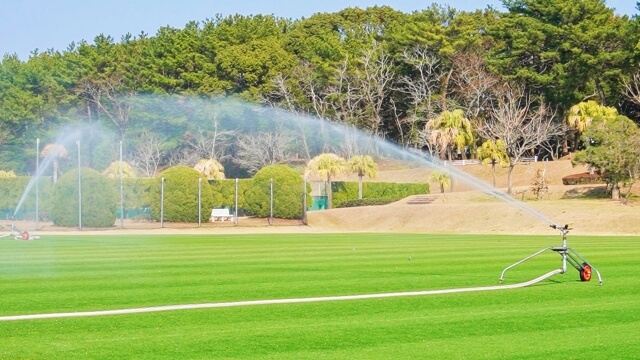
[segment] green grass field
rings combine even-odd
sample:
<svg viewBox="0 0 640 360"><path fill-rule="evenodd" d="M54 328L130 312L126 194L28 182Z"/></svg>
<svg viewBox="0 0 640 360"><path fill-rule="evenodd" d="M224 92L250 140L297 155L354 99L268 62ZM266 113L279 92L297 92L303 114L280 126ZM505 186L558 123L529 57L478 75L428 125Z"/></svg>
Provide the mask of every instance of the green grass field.
<svg viewBox="0 0 640 360"><path fill-rule="evenodd" d="M570 237L568 243L595 265L603 274L604 286L598 286L597 277L583 284L574 269L536 285L522 289L456 294L298 304L265 305L93 317L11 321L0 321L0 359L12 359L386 359L638 359L640 352L640 237ZM544 247L560 245L560 236L482 236L363 234L321 235L112 236L44 236L39 241L0 240L0 316L249 300L346 295L496 285L502 268ZM560 256L551 252L508 272L505 284L529 280L560 266Z"/></svg>

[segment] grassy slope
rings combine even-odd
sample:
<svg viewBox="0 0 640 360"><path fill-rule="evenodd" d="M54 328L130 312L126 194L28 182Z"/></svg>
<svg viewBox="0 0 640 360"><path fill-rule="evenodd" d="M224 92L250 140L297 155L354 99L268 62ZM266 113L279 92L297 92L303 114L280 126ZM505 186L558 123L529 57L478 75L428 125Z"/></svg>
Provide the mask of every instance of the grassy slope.
<svg viewBox="0 0 640 360"><path fill-rule="evenodd" d="M476 359L631 358L640 352L640 312L637 301L640 243L638 238L573 237L572 244L604 273L605 286L579 282L575 269L534 287L516 290L406 298L183 311L100 317L0 322L0 358L271 358L275 359L330 358L472 358ZM494 285L503 267L541 248L559 243L557 237L352 234L348 235L309 235L189 237L177 236L124 238L112 237L49 237L36 242L0 241L0 315L104 309L186 303L353 294ZM507 274L507 283L529 280L560 265L556 254L549 254Z"/></svg>

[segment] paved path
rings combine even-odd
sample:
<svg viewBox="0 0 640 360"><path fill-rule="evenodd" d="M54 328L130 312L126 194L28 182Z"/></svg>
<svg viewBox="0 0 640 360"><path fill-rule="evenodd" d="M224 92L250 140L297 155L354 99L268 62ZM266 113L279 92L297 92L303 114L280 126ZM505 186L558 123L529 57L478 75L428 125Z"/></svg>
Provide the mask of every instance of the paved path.
<svg viewBox="0 0 640 360"><path fill-rule="evenodd" d="M9 321L42 319L99 316L142 313L196 309L264 305L303 303L371 299L414 296L423 296L456 293L501 290L520 288L532 285L540 282L554 275L562 273L562 269L557 269L532 280L526 282L507 285L447 289L419 291L355 295L302 298L245 301L178 305L174 305L151 307L111 310L57 313L23 315L1 316L0 321Z"/></svg>

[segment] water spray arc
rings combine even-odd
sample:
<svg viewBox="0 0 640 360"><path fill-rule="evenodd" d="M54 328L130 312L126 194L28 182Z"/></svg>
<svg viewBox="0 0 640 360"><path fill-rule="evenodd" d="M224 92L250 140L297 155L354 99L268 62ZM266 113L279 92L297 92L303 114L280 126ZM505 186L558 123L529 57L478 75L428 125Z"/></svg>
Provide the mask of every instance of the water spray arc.
<svg viewBox="0 0 640 360"><path fill-rule="evenodd" d="M39 182L45 170L51 166L61 154L66 152L66 148L75 142L79 145L79 139L83 133L80 127L75 129L68 129L62 132L55 140L55 142L45 147L42 154L40 148L41 139L36 137L36 167L35 172L27 184L16 206L13 214L11 218L10 233L0 236L5 237L11 236L18 240L34 240L39 239L39 236L35 236L31 234L26 230L22 231L17 228L14 223L18 218L19 211L21 210L31 190L35 187L35 231L39 228L38 223L40 219L40 195ZM78 161L80 155L78 149ZM40 156L44 158L40 162ZM46 151L48 147L51 151Z"/></svg>
<svg viewBox="0 0 640 360"><path fill-rule="evenodd" d="M103 311L9 316L0 317L0 321L83 316L95 316L147 312L226 307L331 301L384 298L410 296L420 296L513 289L530 286L546 280L553 276L566 273L569 265L573 266L580 274L581 280L589 281L594 270L601 285L602 279L600 272L589 262L567 245L568 226L561 226L546 216L502 191L460 170L447 166L438 159L421 152L410 150L380 139L375 139L368 135L352 128L309 116L301 116L274 109L266 109L233 101L228 101L221 105L237 107L253 116L242 116L242 118L258 118L268 121L260 122L262 132L275 131L287 131L286 126L290 126L289 132L302 136L311 134L319 139L316 144L316 151L331 151L346 147L350 150L404 160L411 160L428 167L449 172L455 178L524 212L562 233L562 245L557 247L547 247L505 268L500 277L500 283L504 280L507 271L547 251L557 252L562 258L561 267L528 281L514 284L418 291L398 293L386 293L290 299L281 299L198 304L171 305L136 309L108 310ZM202 103L193 101L182 102L160 97L159 102L163 104L172 104L176 107L193 104L195 108L202 107ZM164 200L165 178L161 177L160 213L160 228L164 227ZM237 226L238 210L238 178L234 187L236 191L234 220ZM238 122L228 121L232 127L222 130L231 130L243 122L240 118ZM80 143L78 139L78 168L80 169ZM44 159L44 163L50 163L55 154ZM273 181L271 181L270 192L273 200ZM155 102L150 102L148 108L154 108ZM273 217L272 208L270 214L270 225ZM306 198L306 178L305 180L305 200ZM11 232L15 236L23 234ZM37 175L43 170L38 168ZM30 189L31 182L25 192ZM268 129L269 124L274 129Z"/></svg>

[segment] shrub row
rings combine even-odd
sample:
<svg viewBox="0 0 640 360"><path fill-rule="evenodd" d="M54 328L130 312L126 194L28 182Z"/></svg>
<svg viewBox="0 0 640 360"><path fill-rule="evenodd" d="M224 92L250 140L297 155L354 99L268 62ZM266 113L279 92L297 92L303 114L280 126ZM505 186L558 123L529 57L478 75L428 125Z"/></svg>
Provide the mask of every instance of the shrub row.
<svg viewBox="0 0 640 360"><path fill-rule="evenodd" d="M213 208L236 208L236 179L207 181L199 172L187 166L176 166L166 170L156 178L124 179L122 183L125 211L126 215L148 212L152 219L160 220L162 184L161 178L164 178L164 220L171 222L198 222L198 202L200 198L204 218L208 217L208 211ZM286 165L271 165L262 169L251 179L238 180L238 196L237 205L239 214L267 217L272 213L277 218L296 219L302 218L304 197L303 180L297 171ZM120 180L107 178L94 170L83 167L81 171L82 197L82 225L89 227L104 227L113 225L120 210ZM71 170L63 175L54 187L50 177L40 177L39 189L41 213L48 213L57 226L78 226L78 170ZM385 204L410 195L430 193L428 184L363 183L364 200L358 200L358 183L346 182L333 182L334 207L374 205ZM28 177L0 178L0 192L7 194L0 199L0 208L12 213L32 178ZM34 209L35 199L32 189L22 205L23 209ZM311 204L309 183L307 189L307 204ZM270 203L271 190L274 195L273 208Z"/></svg>
<svg viewBox="0 0 640 360"><path fill-rule="evenodd" d="M339 206L335 206L338 208L359 207L362 206L372 206L385 205L396 201L401 199L358 199L354 200L348 200L340 203Z"/></svg>
<svg viewBox="0 0 640 360"><path fill-rule="evenodd" d="M598 184L602 184L606 182L603 179L600 174L581 173L579 174L575 174L567 176L562 178L563 185L575 185Z"/></svg>
<svg viewBox="0 0 640 360"><path fill-rule="evenodd" d="M377 182L363 182L363 199L396 200L404 198L411 195L430 194L429 183L399 183ZM341 207L344 202L358 199L358 192L359 184L356 182L332 182L333 202L334 207Z"/></svg>

